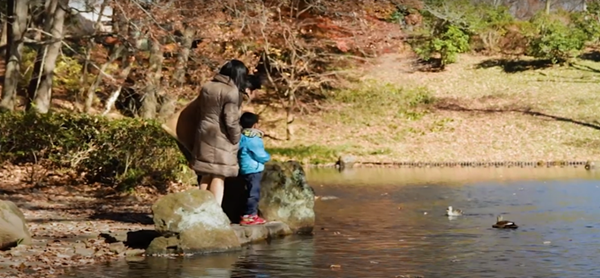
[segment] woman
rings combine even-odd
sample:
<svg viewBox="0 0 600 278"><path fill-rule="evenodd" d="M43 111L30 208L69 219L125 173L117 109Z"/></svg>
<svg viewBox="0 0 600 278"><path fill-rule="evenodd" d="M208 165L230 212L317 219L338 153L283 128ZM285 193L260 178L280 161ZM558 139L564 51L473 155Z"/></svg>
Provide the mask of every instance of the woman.
<svg viewBox="0 0 600 278"><path fill-rule="evenodd" d="M192 169L203 178L199 181L201 190L211 190L220 206L223 200L224 188L224 181L226 177L234 177L238 175L239 168L237 159L238 145L241 134L241 128L239 122L242 95L246 90L248 82L248 68L240 60L231 60L224 65L213 79L202 87L199 99L199 122L197 126L193 150L194 159L191 164Z"/></svg>

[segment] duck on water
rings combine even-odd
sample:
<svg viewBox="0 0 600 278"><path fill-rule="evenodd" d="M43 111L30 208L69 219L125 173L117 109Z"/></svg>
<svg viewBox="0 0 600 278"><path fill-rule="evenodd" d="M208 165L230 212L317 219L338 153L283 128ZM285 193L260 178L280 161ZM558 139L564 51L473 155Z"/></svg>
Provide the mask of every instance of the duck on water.
<svg viewBox="0 0 600 278"><path fill-rule="evenodd" d="M446 216L459 216L463 214L463 211L459 209L453 209L452 205L451 207L450 205L446 210Z"/></svg>
<svg viewBox="0 0 600 278"><path fill-rule="evenodd" d="M513 221L503 220L503 216L502 215L498 215L500 216L497 216L497 222L491 226L494 228L501 229L516 229L519 227Z"/></svg>

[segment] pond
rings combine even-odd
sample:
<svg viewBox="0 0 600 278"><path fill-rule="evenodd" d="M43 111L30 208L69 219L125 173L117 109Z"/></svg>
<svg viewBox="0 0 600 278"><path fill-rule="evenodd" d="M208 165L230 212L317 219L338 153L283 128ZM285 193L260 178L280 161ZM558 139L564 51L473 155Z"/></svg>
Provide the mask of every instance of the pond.
<svg viewBox="0 0 600 278"><path fill-rule="evenodd" d="M94 278L99 277L146 277L151 278L186 277L584 277L600 277L600 266L596 260L600 255L600 174L578 169L501 169L357 169L342 173L331 170L310 170L308 176L318 195L339 198L316 201L317 222L314 235L306 237L291 237L249 246L241 252L186 258L148 258L134 262L117 262L75 270L64 277ZM499 213L521 226L516 230L499 230L490 228ZM443 215L448 204L464 210L465 215L451 219Z"/></svg>

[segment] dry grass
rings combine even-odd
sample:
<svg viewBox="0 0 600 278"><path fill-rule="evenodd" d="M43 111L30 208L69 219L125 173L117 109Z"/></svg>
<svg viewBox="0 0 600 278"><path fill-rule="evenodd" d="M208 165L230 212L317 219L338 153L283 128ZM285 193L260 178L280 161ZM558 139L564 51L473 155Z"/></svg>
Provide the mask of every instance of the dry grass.
<svg viewBox="0 0 600 278"><path fill-rule="evenodd" d="M600 140L597 133L600 128L600 96L598 92L600 64L590 61L579 61L576 68L554 67L544 64L524 63L501 66L491 58L463 55L457 64L450 65L444 73L429 73L411 71L412 57L389 55L381 58L376 65L364 71L362 80L372 89L358 89L336 92L326 111L307 115L296 121L296 131L294 141L267 140L267 145L274 148L272 152L280 158L291 158L313 162L331 162L339 154L355 154L363 161L526 161L551 160L600 160ZM416 95L433 95L436 103L409 108L406 99ZM280 123L267 126L267 132L280 137L285 133ZM518 66L528 68L514 73L505 72L521 70Z"/></svg>

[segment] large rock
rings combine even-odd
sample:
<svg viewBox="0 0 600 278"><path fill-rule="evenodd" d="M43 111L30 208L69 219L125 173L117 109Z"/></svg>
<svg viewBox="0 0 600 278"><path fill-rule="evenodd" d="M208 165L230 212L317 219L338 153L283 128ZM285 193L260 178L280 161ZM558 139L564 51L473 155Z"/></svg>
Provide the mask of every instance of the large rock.
<svg viewBox="0 0 600 278"><path fill-rule="evenodd" d="M31 234L26 224L24 215L13 202L0 200L0 250L5 250L16 246L19 244L31 244Z"/></svg>
<svg viewBox="0 0 600 278"><path fill-rule="evenodd" d="M283 237L292 234L292 232L288 226L284 223L276 221L272 221L267 223L263 225L252 225L248 226L234 225L234 229L239 239L242 244L247 244L266 240L276 238Z"/></svg>
<svg viewBox="0 0 600 278"><path fill-rule="evenodd" d="M305 173L301 165L295 161L289 161L282 163L272 162L266 164L261 185L261 198L259 204L259 209L263 217L270 221L280 221L288 225L293 232L301 234L307 234L312 233L315 221L314 204L315 197L314 190L307 184Z"/></svg>
<svg viewBox="0 0 600 278"><path fill-rule="evenodd" d="M213 194L208 191L197 189L191 189L186 191L167 195L161 198L152 206L153 216L156 231L162 235L154 239L146 250L147 255L182 254L189 254L219 252L231 250L236 250L240 248L240 242L231 226L228 218L214 198Z"/></svg>

